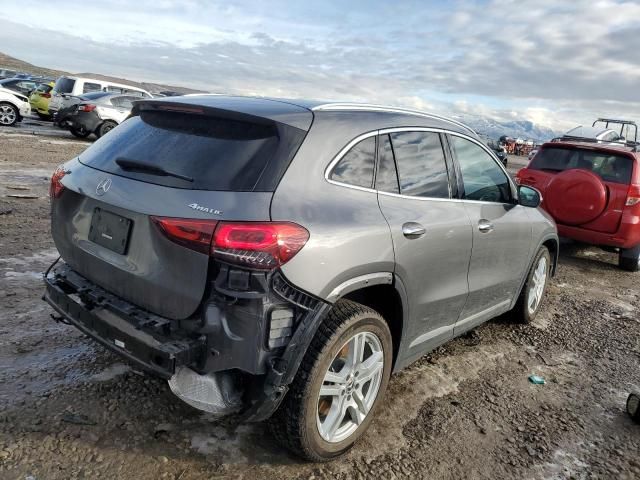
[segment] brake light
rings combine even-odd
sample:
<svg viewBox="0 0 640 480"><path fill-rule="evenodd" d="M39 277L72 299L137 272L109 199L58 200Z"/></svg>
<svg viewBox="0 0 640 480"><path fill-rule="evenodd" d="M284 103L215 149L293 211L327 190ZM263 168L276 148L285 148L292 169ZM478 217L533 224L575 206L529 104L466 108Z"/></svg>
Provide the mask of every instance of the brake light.
<svg viewBox="0 0 640 480"><path fill-rule="evenodd" d="M65 187L61 182L61 180L67 173L62 165L56 168L53 173L51 179L49 193L51 198L59 198L63 191Z"/></svg>
<svg viewBox="0 0 640 480"><path fill-rule="evenodd" d="M51 98L51 94L49 93L40 93L40 96L44 98Z"/></svg>
<svg viewBox="0 0 640 480"><path fill-rule="evenodd" d="M221 222L216 230L212 249L214 256L222 260L255 268L266 269L272 269L283 265L297 254L306 243L309 237L308 231L297 224L281 222L249 223L243 223Z"/></svg>
<svg viewBox="0 0 640 480"><path fill-rule="evenodd" d="M640 204L640 184L631 184L629 188L625 205L628 206L634 206Z"/></svg>
<svg viewBox="0 0 640 480"><path fill-rule="evenodd" d="M178 244L209 255L214 231L218 222L211 220L183 219L177 218L151 217L151 220L156 224L166 237Z"/></svg>
<svg viewBox="0 0 640 480"><path fill-rule="evenodd" d="M285 222L219 222L212 220L202 220L160 217L150 217L167 238L176 243L199 252L209 254L223 261L253 268L271 270L284 264L296 255L306 243L309 237L308 231L297 224Z"/></svg>
<svg viewBox="0 0 640 480"><path fill-rule="evenodd" d="M96 105L90 104L83 104L78 106L78 111L85 112L91 112L95 110L96 109Z"/></svg>

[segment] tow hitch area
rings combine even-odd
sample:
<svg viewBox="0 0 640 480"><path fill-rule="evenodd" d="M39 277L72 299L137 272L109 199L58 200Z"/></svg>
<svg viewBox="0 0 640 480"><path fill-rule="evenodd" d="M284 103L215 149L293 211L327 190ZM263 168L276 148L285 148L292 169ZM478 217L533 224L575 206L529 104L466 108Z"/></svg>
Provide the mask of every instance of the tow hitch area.
<svg viewBox="0 0 640 480"><path fill-rule="evenodd" d="M171 321L140 309L108 293L69 269L65 264L56 269L53 276L45 278L46 290L44 298L55 310L62 317L61 321L67 322L107 347L143 368L167 380L173 375L178 367L189 366L196 368L203 362L206 355L206 342L203 336L188 337L184 332L178 332L174 329Z"/></svg>

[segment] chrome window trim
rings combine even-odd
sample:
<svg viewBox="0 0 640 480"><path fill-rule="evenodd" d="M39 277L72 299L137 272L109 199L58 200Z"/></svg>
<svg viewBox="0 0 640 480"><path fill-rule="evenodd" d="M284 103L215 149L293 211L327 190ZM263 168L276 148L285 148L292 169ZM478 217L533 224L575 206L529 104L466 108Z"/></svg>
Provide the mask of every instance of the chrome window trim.
<svg viewBox="0 0 640 480"><path fill-rule="evenodd" d="M427 197L420 197L381 191L374 188L369 188L357 186L336 181L329 178L334 167L351 148L364 139L374 136L402 132L409 132L420 131L455 135L468 140L480 146L493 160L504 173L510 186L514 199L517 199L517 190L510 176L504 166L488 147L480 141L468 135L444 129L432 127L391 127L367 132L356 137L340 150L326 168L324 176L326 181L331 184L357 190L388 196L406 199L424 201L457 202L465 203L494 205L498 204L505 205L509 203L472 200L466 199Z"/></svg>
<svg viewBox="0 0 640 480"><path fill-rule="evenodd" d="M401 107L394 107L372 104L362 104L356 103L342 102L340 103L330 103L318 105L310 109L313 111L343 111L348 110L373 111L395 113L401 113L435 119L447 122L460 127L474 134L477 134L472 128L465 124L456 120L451 119L447 117Z"/></svg>

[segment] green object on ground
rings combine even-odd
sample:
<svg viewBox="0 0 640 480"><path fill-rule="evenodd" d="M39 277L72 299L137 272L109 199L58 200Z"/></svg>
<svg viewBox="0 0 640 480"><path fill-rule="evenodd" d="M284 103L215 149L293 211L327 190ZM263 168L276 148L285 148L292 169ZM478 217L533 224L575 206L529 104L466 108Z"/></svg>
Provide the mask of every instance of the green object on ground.
<svg viewBox="0 0 640 480"><path fill-rule="evenodd" d="M538 385L542 385L546 383L545 379L539 376L535 375L530 375L528 378L531 383Z"/></svg>

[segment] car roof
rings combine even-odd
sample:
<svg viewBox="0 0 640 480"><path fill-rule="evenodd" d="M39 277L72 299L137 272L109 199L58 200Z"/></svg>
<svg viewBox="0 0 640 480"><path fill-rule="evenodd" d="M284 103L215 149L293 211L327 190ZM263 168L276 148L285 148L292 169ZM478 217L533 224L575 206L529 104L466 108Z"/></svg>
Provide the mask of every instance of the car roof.
<svg viewBox="0 0 640 480"><path fill-rule="evenodd" d="M476 132L461 122L438 115L405 108L381 105L347 102L330 102L314 100L240 96L231 96L219 94L190 94L183 96L141 100L136 103L167 103L200 106L208 108L232 111L248 115L266 118L306 130L310 125L312 118L309 113L316 115L325 113L346 112L357 113L359 118L366 116L384 116L405 117L407 125L412 124L423 126L425 119L431 121L435 127L448 127L466 134L476 136Z"/></svg>

